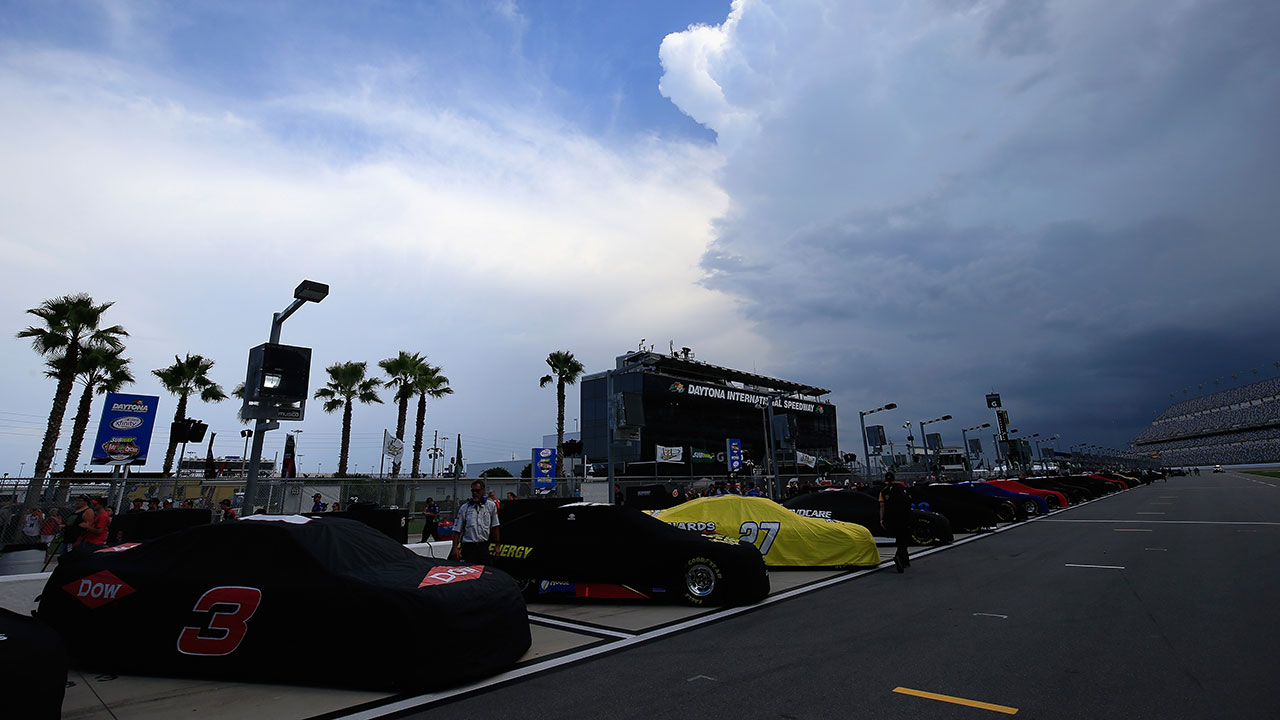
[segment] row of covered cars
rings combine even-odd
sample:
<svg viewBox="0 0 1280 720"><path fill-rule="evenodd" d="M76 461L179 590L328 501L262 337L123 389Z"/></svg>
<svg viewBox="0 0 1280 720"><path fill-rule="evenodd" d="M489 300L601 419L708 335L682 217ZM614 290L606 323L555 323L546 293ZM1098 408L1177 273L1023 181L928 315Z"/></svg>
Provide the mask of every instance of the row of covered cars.
<svg viewBox="0 0 1280 720"><path fill-rule="evenodd" d="M75 665L97 671L401 689L448 683L494 673L515 663L531 645L525 601L550 598L662 599L700 606L751 604L769 594L769 569L801 567L852 568L877 566L881 561L874 536L883 534L876 497L853 490L833 490L796 496L782 505L765 498L732 495L697 499L651 513L624 506L545 500L504 502L501 543L491 546L492 561L485 566L424 557L365 524L341 517L255 516L234 522L191 528L141 543L129 543L69 556L57 565L40 598L38 617L59 632ZM914 487L913 536L919 544L952 542L953 530L983 529L1131 486L1134 478L1100 475ZM463 653L443 670L422 647L449 647ZM314 632L344 618L360 618L348 633ZM131 638L103 653L102 632ZM360 661L335 663L336 656Z"/></svg>

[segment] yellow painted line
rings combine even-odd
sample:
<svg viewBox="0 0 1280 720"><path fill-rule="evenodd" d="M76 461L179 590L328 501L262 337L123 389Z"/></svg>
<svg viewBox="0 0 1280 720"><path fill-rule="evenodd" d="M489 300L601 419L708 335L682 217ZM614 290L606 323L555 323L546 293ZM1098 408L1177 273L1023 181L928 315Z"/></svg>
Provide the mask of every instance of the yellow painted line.
<svg viewBox="0 0 1280 720"><path fill-rule="evenodd" d="M1114 531L1119 532L1154 532L1150 529L1134 529L1124 528L1122 529L1114 529Z"/></svg>
<svg viewBox="0 0 1280 720"><path fill-rule="evenodd" d="M1017 713L1019 709L1011 707L962 698L901 687L896 687L893 692L929 699L952 703L1012 715Z"/></svg>

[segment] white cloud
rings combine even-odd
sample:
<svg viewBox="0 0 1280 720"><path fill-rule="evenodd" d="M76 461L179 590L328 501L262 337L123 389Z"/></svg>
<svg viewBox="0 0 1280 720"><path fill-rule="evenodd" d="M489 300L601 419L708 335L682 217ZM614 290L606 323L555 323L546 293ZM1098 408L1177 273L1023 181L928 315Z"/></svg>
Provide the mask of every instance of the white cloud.
<svg viewBox="0 0 1280 720"><path fill-rule="evenodd" d="M170 362L173 353L198 352L218 359L214 376L228 388L239 381L245 350L263 340L269 319L303 276L332 284L331 297L289 320L284 340L316 347L312 385L322 382L323 366L339 360L379 360L403 349L426 352L451 378L458 395L436 404L433 416L468 435L535 444L554 420L554 398L535 386L547 352L569 348L597 372L642 335L692 346L713 356L762 356L733 299L699 284L705 274L698 262L728 201L715 181L721 155L709 147L647 138L608 147L552 117L497 105L473 111L414 105L396 94L350 87L247 104L200 95L127 64L87 55L14 50L0 59L0 155L7 170L0 178L0 246L8 259L3 323L14 331L28 323L21 311L55 295L83 290L117 304L109 318L130 328L139 392L159 392L148 371ZM30 369L8 380L8 401L43 412L53 385L38 380L39 360L25 344L12 340L0 353L7 367ZM280 117L302 117L331 129L329 138L297 136L281 130ZM394 421L392 408L358 408L356 419L367 431ZM305 426L312 445L339 422L314 408ZM35 455L34 442L0 437L0 457ZM365 140L362 152L337 151L345 132ZM195 407L191 413L220 417L225 427L234 409Z"/></svg>

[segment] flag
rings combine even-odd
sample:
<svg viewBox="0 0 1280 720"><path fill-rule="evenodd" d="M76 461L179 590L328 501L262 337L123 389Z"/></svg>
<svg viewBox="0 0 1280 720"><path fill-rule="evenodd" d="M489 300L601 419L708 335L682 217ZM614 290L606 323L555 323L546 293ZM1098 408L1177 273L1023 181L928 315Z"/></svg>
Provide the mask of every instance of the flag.
<svg viewBox="0 0 1280 720"><path fill-rule="evenodd" d="M683 462L683 446L671 447L657 445L655 455L658 462Z"/></svg>
<svg viewBox="0 0 1280 720"><path fill-rule="evenodd" d="M210 479L217 477L217 470L214 456L212 450L213 440L217 433L210 433L206 462L204 472L204 477Z"/></svg>
<svg viewBox="0 0 1280 720"><path fill-rule="evenodd" d="M463 465L461 445L461 436L459 432L457 436L457 442L454 466L455 479L461 479L463 476Z"/></svg>
<svg viewBox="0 0 1280 720"><path fill-rule="evenodd" d="M706 450L691 447L691 461L697 463L717 462L716 454Z"/></svg>
<svg viewBox="0 0 1280 720"><path fill-rule="evenodd" d="M286 439L280 475L281 479L297 478L296 459L296 443L294 434L290 433L286 435Z"/></svg>
<svg viewBox="0 0 1280 720"><path fill-rule="evenodd" d="M816 467L817 457L798 451L796 453L796 459L798 464L805 465L811 467Z"/></svg>
<svg viewBox="0 0 1280 720"><path fill-rule="evenodd" d="M383 454L395 458L399 458L403 453L404 445L403 441L395 437L388 431L384 429L384 443Z"/></svg>

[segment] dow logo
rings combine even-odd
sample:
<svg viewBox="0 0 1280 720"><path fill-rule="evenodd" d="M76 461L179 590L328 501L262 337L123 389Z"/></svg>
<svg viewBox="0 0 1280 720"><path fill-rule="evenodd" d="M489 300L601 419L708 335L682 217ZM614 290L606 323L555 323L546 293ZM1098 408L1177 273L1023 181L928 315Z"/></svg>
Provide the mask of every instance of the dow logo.
<svg viewBox="0 0 1280 720"><path fill-rule="evenodd" d="M133 588L109 571L105 570L64 585L63 589L78 599L86 606L94 609L135 592Z"/></svg>

